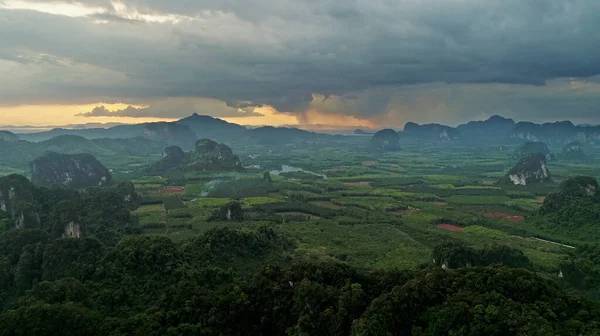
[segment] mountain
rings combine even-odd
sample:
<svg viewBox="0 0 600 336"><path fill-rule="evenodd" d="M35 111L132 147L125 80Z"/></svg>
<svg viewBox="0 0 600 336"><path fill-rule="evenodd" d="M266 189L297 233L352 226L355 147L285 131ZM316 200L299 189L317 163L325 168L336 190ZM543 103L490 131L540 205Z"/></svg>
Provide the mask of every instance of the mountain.
<svg viewBox="0 0 600 336"><path fill-rule="evenodd" d="M196 134L191 130L189 126L175 123L162 122L158 123L150 123L145 125L142 137L147 139L161 142L167 144L181 147L186 149L193 148L193 145L197 139ZM125 126L116 126L120 128Z"/></svg>
<svg viewBox="0 0 600 336"><path fill-rule="evenodd" d="M44 132L20 134L20 139L37 142L47 140L62 135L76 135L88 139L110 138L117 139L134 138L138 137L163 143L161 147L170 146L177 146L187 150L192 149L196 138L208 138L231 145L245 145L249 144L269 146L334 142L353 142L352 137L311 132L294 127L277 127L267 126L255 128L249 128L205 115L194 114L174 122L145 123L132 125L119 125L108 128L94 128L72 129L57 128ZM404 130L398 134L403 141L449 141L460 140L468 144L478 144L484 142L503 142L513 140L543 142L550 144L564 144L577 140L583 143L600 144L600 126L576 126L569 121L541 124L526 122L515 123L515 120L495 115L484 121L473 121L454 127L438 124L429 124L421 125L411 122L406 123ZM368 133L357 129L356 134Z"/></svg>
<svg viewBox="0 0 600 336"><path fill-rule="evenodd" d="M600 143L600 126L593 127L587 126L577 126L569 121L561 121L561 122L538 124L527 122L518 122L510 135L511 138L516 139L534 141L541 141L552 144L565 144L574 141L579 141L583 143L588 143L595 144Z"/></svg>
<svg viewBox="0 0 600 336"><path fill-rule="evenodd" d="M362 129L355 129L353 132L353 134L358 135L365 135L374 134L371 132L369 132Z"/></svg>
<svg viewBox="0 0 600 336"><path fill-rule="evenodd" d="M247 130L247 128L237 124L227 122L223 120L204 115L199 115L195 113L190 116L177 121L174 123L189 127L195 134L199 138L207 138L214 139L218 141L224 141L231 138L233 136L238 136L244 134Z"/></svg>
<svg viewBox="0 0 600 336"><path fill-rule="evenodd" d="M126 156L145 156L159 153L165 147L164 143L150 140L141 137L122 139L101 138L95 139L87 139L83 137L75 135L63 135L40 142L32 142L24 141L12 142L0 141L0 164L22 170L27 170L31 161L47 152L54 152L67 154L88 153L93 155L103 161L107 161Z"/></svg>
<svg viewBox="0 0 600 336"><path fill-rule="evenodd" d="M399 139L398 133L392 129L384 129L375 133L371 139L369 143L369 148L374 151L381 152L393 151L399 149L398 143Z"/></svg>
<svg viewBox="0 0 600 336"><path fill-rule="evenodd" d="M586 159L586 156L583 150L583 144L579 141L573 141L564 146L561 154L561 158L572 160L582 160Z"/></svg>
<svg viewBox="0 0 600 336"><path fill-rule="evenodd" d="M536 153L525 156L500 180L499 184L516 185L520 185L524 186L532 184L550 181L550 173L547 166L546 157L545 153Z"/></svg>
<svg viewBox="0 0 600 336"><path fill-rule="evenodd" d="M343 135L332 135L307 131L296 128L280 127L265 126L253 129L249 129L246 133L243 141L246 143L251 143L259 145L272 146L306 143L318 143L341 140L345 138Z"/></svg>
<svg viewBox="0 0 600 336"><path fill-rule="evenodd" d="M94 186L102 186L110 184L112 180L110 172L92 155L84 153L80 154L60 154L52 152L38 158L31 162L31 168L32 182L38 185L53 185L57 184L75 188L82 188Z"/></svg>
<svg viewBox="0 0 600 336"><path fill-rule="evenodd" d="M513 153L513 158L519 159L530 154L541 153L545 155L547 161L550 161L552 158L552 154L546 144L542 142L533 142L529 141L524 143L516 149L514 155Z"/></svg>
<svg viewBox="0 0 600 336"><path fill-rule="evenodd" d="M548 195L538 213L547 221L547 228L556 229L569 235L578 237L584 240L598 240L598 226L600 226L600 188L597 180L592 177L584 176L578 176L564 181L560 186L560 190L556 193Z"/></svg>
<svg viewBox="0 0 600 336"><path fill-rule="evenodd" d="M239 144L243 145L250 144L273 146L304 143L312 143L327 142L333 140L345 140L344 136L312 132L290 127L277 127L267 126L250 129L243 126L208 116L194 114L174 122L143 123L132 125L120 125L108 128L68 129L58 128L43 132L22 134L20 139L35 142L44 141L62 135L74 135L89 139L109 138L118 139L142 137L146 139L163 143L162 147L169 146L178 146L185 150L193 149L197 138L208 138L229 144Z"/></svg>
<svg viewBox="0 0 600 336"><path fill-rule="evenodd" d="M149 168L149 172L154 173L162 173L173 170L190 171L233 171L243 169L238 156L234 155L230 147L224 144L220 144L209 139L201 139L196 142L195 150L185 154L181 148L173 146L164 149L162 160L154 164Z"/></svg>
<svg viewBox="0 0 600 336"><path fill-rule="evenodd" d="M176 145L185 148L191 149L197 138L195 134L188 126L175 123L165 122L157 122L155 123L146 123L131 125L121 125L105 129L104 128L86 129L61 129L59 128L44 132L24 134L20 135L20 139L37 142L44 141L58 136L65 135L79 136L88 139L108 138L119 139L140 137L148 140L160 142L167 145Z"/></svg>
<svg viewBox="0 0 600 336"><path fill-rule="evenodd" d="M0 131L0 141L12 142L16 142L19 141L19 137L15 134L11 132L7 131Z"/></svg>
<svg viewBox="0 0 600 336"><path fill-rule="evenodd" d="M530 122L515 122L514 120L495 115L484 121L472 121L455 128L438 124L429 124L421 125L411 122L406 124L401 136L410 136L414 138L429 140L462 140L470 143L493 142L504 142L512 139L521 141L542 142L550 144L566 144L573 141L592 144L600 144L600 126L577 126L569 121L563 121L551 123L538 124Z"/></svg>
<svg viewBox="0 0 600 336"><path fill-rule="evenodd" d="M479 141L494 141L494 142L507 140L515 125L515 120L495 115L484 121L472 121L457 127L457 130L463 138L470 139L476 139Z"/></svg>
<svg viewBox="0 0 600 336"><path fill-rule="evenodd" d="M109 138L129 138L142 136L146 124L138 124L134 125L121 125L109 128L72 129L57 128L47 131L32 133L20 134L21 140L24 140L34 142L46 141L56 137L65 135L78 136L86 139Z"/></svg>
<svg viewBox="0 0 600 336"><path fill-rule="evenodd" d="M139 196L135 191L132 183L126 182L107 187L97 187L87 188L84 193L73 189L55 185L49 188L37 186L23 176L14 174L0 178L0 222L8 229L19 229L12 232L17 235L33 236L50 236L56 238L80 238L86 235L94 235L105 244L114 245L121 234L119 230L134 222L129 211L136 208L140 200ZM79 256L81 251L73 254ZM18 261L18 253L14 258Z"/></svg>
<svg viewBox="0 0 600 336"><path fill-rule="evenodd" d="M21 229L34 227L40 225L40 216L35 205L35 198L38 194L34 185L26 178L20 175L8 175L10 176L0 177L0 219L7 218L13 222L15 227Z"/></svg>
<svg viewBox="0 0 600 336"><path fill-rule="evenodd" d="M431 140L439 140L443 141L456 140L460 138L460 134L458 130L452 127L438 124L427 124L421 125L411 122L405 124L403 134L411 136Z"/></svg>
<svg viewBox="0 0 600 336"><path fill-rule="evenodd" d="M179 147L175 146L171 146L163 149L162 159L152 165L149 169L150 172L157 173L161 173L165 172L179 168L182 163L186 157L186 153Z"/></svg>

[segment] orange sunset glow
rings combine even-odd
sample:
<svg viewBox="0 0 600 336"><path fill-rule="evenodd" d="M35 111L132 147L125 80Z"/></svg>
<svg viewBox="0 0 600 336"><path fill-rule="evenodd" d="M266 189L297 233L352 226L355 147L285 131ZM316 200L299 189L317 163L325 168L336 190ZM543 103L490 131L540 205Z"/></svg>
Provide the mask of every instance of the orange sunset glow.
<svg viewBox="0 0 600 336"><path fill-rule="evenodd" d="M99 103L97 104L73 105L26 105L11 107L0 107L0 125L18 125L41 126L55 126L72 124L97 123L138 123L158 121L170 121L173 119L155 118L132 118L110 117L83 117L77 115L89 111L99 105L104 105L110 110L124 109L129 104L107 104Z"/></svg>
<svg viewBox="0 0 600 336"><path fill-rule="evenodd" d="M173 121L179 118L144 118L122 117L86 117L79 115L88 112L97 106L105 106L110 112L126 108L129 104L116 103L118 104L94 103L96 104L68 105L27 105L12 107L0 107L0 125L29 126L41 127L48 126L60 126L74 124L97 123L138 123L164 121ZM234 117L220 118L226 121L242 125L255 126L269 125L274 126L294 125L309 129L345 129L361 127L366 128L378 128L379 124L372 120L339 114L324 114L313 109L301 114L283 113L279 112L270 106L255 107L253 111L262 115L260 116ZM145 106L132 106L138 108Z"/></svg>

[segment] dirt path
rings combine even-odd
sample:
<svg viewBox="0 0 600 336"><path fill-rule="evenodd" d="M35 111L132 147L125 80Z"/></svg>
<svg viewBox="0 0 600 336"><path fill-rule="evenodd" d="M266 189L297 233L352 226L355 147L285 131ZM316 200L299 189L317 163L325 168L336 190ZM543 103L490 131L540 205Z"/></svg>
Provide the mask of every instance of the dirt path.
<svg viewBox="0 0 600 336"><path fill-rule="evenodd" d="M534 237L531 237L532 239L548 243L552 244L557 245L568 248L574 249L577 247L567 245L560 243L550 241Z"/></svg>
<svg viewBox="0 0 600 336"><path fill-rule="evenodd" d="M502 213L485 213L484 216L488 218L500 218L511 221L516 223L523 222L526 218L522 216L518 216Z"/></svg>
<svg viewBox="0 0 600 336"><path fill-rule="evenodd" d="M449 224L437 224L436 226L439 228L446 229L446 230L458 232L463 231L463 228L455 225Z"/></svg>

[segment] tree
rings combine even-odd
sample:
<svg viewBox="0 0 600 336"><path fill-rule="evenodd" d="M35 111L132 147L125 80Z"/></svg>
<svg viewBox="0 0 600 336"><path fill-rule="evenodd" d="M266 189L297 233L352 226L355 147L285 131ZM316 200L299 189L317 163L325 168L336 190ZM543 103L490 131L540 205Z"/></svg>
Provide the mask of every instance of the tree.
<svg viewBox="0 0 600 336"><path fill-rule="evenodd" d="M6 290L12 285L13 279L13 268L9 260L6 256L0 256L0 292L4 291L2 290Z"/></svg>
<svg viewBox="0 0 600 336"><path fill-rule="evenodd" d="M32 244L25 246L18 262L15 273L15 283L18 289L22 291L29 289L41 279L41 268L43 257L43 253L44 245L40 243Z"/></svg>
<svg viewBox="0 0 600 336"><path fill-rule="evenodd" d="M48 281L57 280L61 278L74 278L82 281L90 279L94 275L96 268L100 266L100 261L105 253L105 248L101 241L94 238L73 239L63 238L54 240L52 243L48 244L44 252L42 270L42 279Z"/></svg>
<svg viewBox="0 0 600 336"><path fill-rule="evenodd" d="M36 303L29 306L21 307L17 309L4 311L0 314L0 335L19 335L38 336L55 335L72 336L87 335L91 336L108 334L111 329L105 325L102 318L99 314L72 303L50 305L43 303Z"/></svg>

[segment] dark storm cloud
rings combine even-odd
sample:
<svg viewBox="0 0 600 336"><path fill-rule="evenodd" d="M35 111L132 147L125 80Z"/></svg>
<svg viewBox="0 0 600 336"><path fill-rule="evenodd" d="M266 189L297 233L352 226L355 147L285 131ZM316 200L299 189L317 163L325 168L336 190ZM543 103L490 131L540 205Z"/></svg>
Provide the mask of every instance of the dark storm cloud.
<svg viewBox="0 0 600 336"><path fill-rule="evenodd" d="M230 106L244 108L254 105L271 105L281 111L301 113L308 108L364 116L386 113L403 96L405 106L427 91L414 91L432 83L456 84L465 105L475 100L460 85L474 83L491 88L497 83L545 86L546 81L561 77L583 78L600 74L600 6L598 0L444 0L404 1L362 0L344 1L282 0L228 1L218 0L127 0L115 6L109 1L85 0L79 3L104 10L100 12L77 18L20 10L0 10L0 30L3 40L0 46L0 69L11 67L12 71L0 84L23 83L25 89L35 87L24 94L13 88L0 91L0 100L5 104L21 104L36 95L66 100L103 97L143 104L144 100L162 97L210 97L226 102ZM335 97L354 105L336 103L346 109L334 111L330 104L312 98L316 96ZM18 56L33 58L48 55L56 64L29 64L19 61ZM530 106L502 106L493 107L526 111ZM576 108L577 99L566 96L571 106ZM30 84L34 78L45 78L35 85Z"/></svg>

